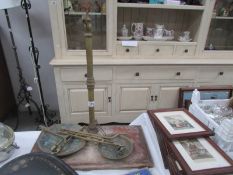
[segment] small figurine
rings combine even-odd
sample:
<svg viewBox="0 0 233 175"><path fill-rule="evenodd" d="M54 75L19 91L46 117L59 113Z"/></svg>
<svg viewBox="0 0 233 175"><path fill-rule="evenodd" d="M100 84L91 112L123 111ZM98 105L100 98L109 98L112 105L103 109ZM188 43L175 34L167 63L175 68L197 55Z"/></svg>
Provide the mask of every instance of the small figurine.
<svg viewBox="0 0 233 175"><path fill-rule="evenodd" d="M211 43L208 48L210 50L215 50L215 48L213 44Z"/></svg>
<svg viewBox="0 0 233 175"><path fill-rule="evenodd" d="M101 7L101 13L104 13L102 14L106 13L106 3L103 3Z"/></svg>
<svg viewBox="0 0 233 175"><path fill-rule="evenodd" d="M233 17L233 1L229 6L229 11L228 16Z"/></svg>
<svg viewBox="0 0 233 175"><path fill-rule="evenodd" d="M101 12L101 4L96 0L95 3L95 10L93 11L97 12Z"/></svg>
<svg viewBox="0 0 233 175"><path fill-rule="evenodd" d="M121 30L122 36L124 37L128 37L128 30L125 24L123 24L123 26Z"/></svg>
<svg viewBox="0 0 233 175"><path fill-rule="evenodd" d="M224 17L228 16L228 12L226 8L225 7L221 7L223 8L220 8L218 15L219 16L224 16Z"/></svg>

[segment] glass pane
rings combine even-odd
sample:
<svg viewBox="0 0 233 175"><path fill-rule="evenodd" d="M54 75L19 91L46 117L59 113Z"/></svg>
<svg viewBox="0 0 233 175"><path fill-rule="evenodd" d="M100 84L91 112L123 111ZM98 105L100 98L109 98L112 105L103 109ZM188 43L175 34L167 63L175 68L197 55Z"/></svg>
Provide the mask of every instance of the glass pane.
<svg viewBox="0 0 233 175"><path fill-rule="evenodd" d="M84 50L85 48L84 35L84 29L82 20L86 13L85 11L86 7L91 9L89 13L92 21L93 41L93 49L96 50L106 50L106 0L63 0L64 6L66 32L68 49L73 50Z"/></svg>
<svg viewBox="0 0 233 175"><path fill-rule="evenodd" d="M209 32L206 44L206 50L233 50L233 0L217 0L215 6L213 14Z"/></svg>
<svg viewBox="0 0 233 175"><path fill-rule="evenodd" d="M200 25L201 19L203 12L200 10L179 10L173 9L141 8L132 8L118 7L117 28L117 32L118 40L134 40L155 41L177 41L196 42L198 34L198 29Z"/></svg>

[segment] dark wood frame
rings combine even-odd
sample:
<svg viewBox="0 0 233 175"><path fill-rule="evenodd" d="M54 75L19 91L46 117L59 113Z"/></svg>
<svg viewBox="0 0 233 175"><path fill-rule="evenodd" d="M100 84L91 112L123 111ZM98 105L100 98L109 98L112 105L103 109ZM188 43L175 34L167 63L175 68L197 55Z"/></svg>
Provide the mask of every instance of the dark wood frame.
<svg viewBox="0 0 233 175"><path fill-rule="evenodd" d="M205 138L223 157L231 166L227 167L215 168L208 169L195 171L192 171L188 164L187 164L185 160L182 156L180 152L176 149L175 145L171 142L168 142L168 144L174 157L173 159L178 161L181 167L185 173L187 175L220 175L224 174L233 173L233 163L232 159L228 157L224 151L223 151L209 138Z"/></svg>
<svg viewBox="0 0 233 175"><path fill-rule="evenodd" d="M224 85L226 86L208 86L192 87L183 87L179 89L179 96L178 107L180 108L184 108L188 109L188 108L191 103L191 99L184 105L183 106L184 97L184 93L187 92L191 92L195 90L196 89L198 89L198 91L207 91L205 92L212 91L217 91L215 92L224 91L229 92L229 96L228 98L232 97L233 91L233 86L229 85Z"/></svg>
<svg viewBox="0 0 233 175"><path fill-rule="evenodd" d="M174 109L168 109L152 110L148 110L148 115L149 113L150 118L153 122L160 130L169 140L180 139L184 139L202 137L208 137L214 134L213 133L207 126L206 126L187 110L183 108L178 108ZM158 118L156 116L154 113L159 112L174 112L177 111L182 111L184 112L192 119L204 129L206 131L196 132L180 134L171 134Z"/></svg>

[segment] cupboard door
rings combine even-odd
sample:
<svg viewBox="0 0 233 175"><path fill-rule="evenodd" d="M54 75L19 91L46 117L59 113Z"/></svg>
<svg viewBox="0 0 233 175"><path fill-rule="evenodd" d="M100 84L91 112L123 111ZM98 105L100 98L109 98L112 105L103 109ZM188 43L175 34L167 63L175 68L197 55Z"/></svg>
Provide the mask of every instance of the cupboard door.
<svg viewBox="0 0 233 175"><path fill-rule="evenodd" d="M158 95L158 103L157 107L160 108L177 108L178 106L179 95L179 91L180 87L189 86L191 86L191 82L190 84L186 83L188 84L183 83L185 84L173 85L159 85L159 87L157 88L159 92L157 93Z"/></svg>
<svg viewBox="0 0 233 175"><path fill-rule="evenodd" d="M150 108L151 102L152 87L151 85L145 86L147 85L142 86L144 85L133 85L121 85L117 87L117 92L116 103L117 113L124 114L122 115L133 114L139 114L146 111L146 110Z"/></svg>
<svg viewBox="0 0 233 175"><path fill-rule="evenodd" d="M65 94L66 100L65 98L66 109L66 113L68 113L68 116L75 117L84 117L84 116L88 117L88 91L85 86L77 85L71 85L65 87L65 91L66 95ZM104 86L98 85L95 88L95 112L96 116L102 116L111 115L111 88L112 87L103 85Z"/></svg>

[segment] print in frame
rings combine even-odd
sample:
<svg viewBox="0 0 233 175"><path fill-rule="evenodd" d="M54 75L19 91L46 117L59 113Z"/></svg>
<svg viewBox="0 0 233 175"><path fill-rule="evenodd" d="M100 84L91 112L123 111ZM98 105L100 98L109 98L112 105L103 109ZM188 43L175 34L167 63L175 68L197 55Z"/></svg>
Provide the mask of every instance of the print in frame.
<svg viewBox="0 0 233 175"><path fill-rule="evenodd" d="M161 132L169 139L181 139L188 138L203 137L207 137L213 134L213 132L206 126L201 122L198 119L185 109L181 108L177 108L179 109L169 109L153 110L149 110L148 113L152 121L155 125L155 127L158 127Z"/></svg>
<svg viewBox="0 0 233 175"><path fill-rule="evenodd" d="M228 99L232 96L233 86L229 85L227 86L209 86L193 87L186 87L180 88L179 92L179 96L178 107L180 108L184 108L188 109L191 103L192 92L196 89L198 89L199 92L200 90L201 100L219 99Z"/></svg>
<svg viewBox="0 0 233 175"><path fill-rule="evenodd" d="M233 165L232 161L214 142L209 138L198 138L196 139L177 140L169 143L169 146L171 150L174 154L175 155L174 160L177 160L179 164L183 170L187 175L192 175L196 174L205 175L210 175L223 174L232 173L233 171Z"/></svg>

